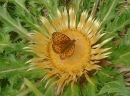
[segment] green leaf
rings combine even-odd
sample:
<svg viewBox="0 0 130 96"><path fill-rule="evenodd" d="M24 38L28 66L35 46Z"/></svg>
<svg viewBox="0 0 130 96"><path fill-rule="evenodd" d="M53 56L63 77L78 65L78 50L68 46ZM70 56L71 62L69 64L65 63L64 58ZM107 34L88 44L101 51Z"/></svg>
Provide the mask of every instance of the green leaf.
<svg viewBox="0 0 130 96"><path fill-rule="evenodd" d="M22 35L26 36L31 39L30 35L29 37L27 33L28 33L27 30L22 27L19 21L19 19L17 19L17 21L13 19L9 14L6 8L7 5L6 5L6 3L3 6L0 6L0 16L2 20L4 23L7 23L9 26L13 27L15 30L14 31L18 32L20 34L22 33ZM17 31L16 30L17 30Z"/></svg>
<svg viewBox="0 0 130 96"><path fill-rule="evenodd" d="M124 82L123 77L118 77L118 80L112 81L105 84L103 88L102 88L98 94L99 95L107 93L108 94L112 93L116 93L116 96L125 96L129 96L130 92L130 88L125 87L125 86ZM118 94L119 95L117 95L117 94ZM114 94L114 96L115 96L115 95Z"/></svg>
<svg viewBox="0 0 130 96"><path fill-rule="evenodd" d="M0 33L0 51L1 53L4 49L6 47L10 46L11 43L9 35L10 34Z"/></svg>
<svg viewBox="0 0 130 96"><path fill-rule="evenodd" d="M25 6L25 1L27 0L14 0L14 2L18 5L24 10L28 13L30 13Z"/></svg>
<svg viewBox="0 0 130 96"><path fill-rule="evenodd" d="M69 84L65 90L66 91L62 94L60 95L63 96L80 96L80 86L79 85L75 83L73 87L74 88L72 93L71 85Z"/></svg>
<svg viewBox="0 0 130 96"><path fill-rule="evenodd" d="M27 27L29 29L29 28L33 30L38 30L34 24L38 24L38 18L39 18L39 15L41 15L41 14L38 14L38 16L37 16L37 14L36 15L34 15L35 13L31 11L35 11L36 12L36 8L37 8L37 6L34 7L35 6L27 5L30 6L27 10L26 6L25 6L26 3L25 3L25 0L15 0L15 3L14 4L16 5L14 12L16 13L17 16L18 16L19 18L22 18L20 19L21 20L21 22L24 22L26 24L23 26L24 27L26 28ZM31 10L33 7L35 8L35 9ZM28 9L30 9L29 11ZM38 17L38 18L35 18ZM36 5L36 4L35 4ZM36 7L36 8L35 8Z"/></svg>
<svg viewBox="0 0 130 96"><path fill-rule="evenodd" d="M92 78L91 79L94 85L90 84L92 83L86 82L85 86L82 87L84 88L81 88L82 95L85 96L96 96L97 92L97 87L98 81L96 76L95 76Z"/></svg>
<svg viewBox="0 0 130 96"><path fill-rule="evenodd" d="M118 46L114 48L113 49L113 53L112 51L111 57L110 57L115 64L124 63L126 65L130 65L129 61L130 62L129 56L130 58L130 29L128 29L128 31L124 39L123 37L120 44L118 45L120 46Z"/></svg>
<svg viewBox="0 0 130 96"><path fill-rule="evenodd" d="M35 86L35 85L32 84L28 79L24 78L24 80L27 86L34 92L36 96L45 96L40 92L39 91Z"/></svg>
<svg viewBox="0 0 130 96"><path fill-rule="evenodd" d="M105 5L104 3L100 6L101 8L98 14L102 15L101 16L101 20L103 19L103 21L101 21L103 23L101 27L102 28L105 30L105 33L108 33L102 37L106 39L107 38L113 37L117 37L118 36L116 32L120 30L124 29L125 26L129 24L130 20L129 17L130 19L130 13L129 9L123 11L123 12L119 14L114 10L117 10L117 8L116 8L118 4L118 0L114 0L112 3L110 0L106 0L108 1ZM118 10L120 10L119 8ZM100 17L99 15L98 17Z"/></svg>
<svg viewBox="0 0 130 96"><path fill-rule="evenodd" d="M51 83L45 88L44 88L45 90L44 91L44 95L47 96L54 96L55 86L53 85L51 85ZM46 85L45 83L44 87L45 86ZM53 84L53 81L52 82ZM50 85L50 86L49 87L49 85Z"/></svg>
<svg viewBox="0 0 130 96"><path fill-rule="evenodd" d="M119 30L128 24L129 24L130 20L129 17L130 19L130 11L127 11L123 12L120 16L116 16L115 18L109 27L107 27L107 29L109 32L113 32L112 33L117 31L118 30Z"/></svg>
<svg viewBox="0 0 130 96"><path fill-rule="evenodd" d="M53 16L57 16L57 14L56 13L58 12L56 12L58 7L58 2L60 1L56 0L32 0L38 3L43 4L45 8L46 8L49 13L49 16L50 14L53 18Z"/></svg>
<svg viewBox="0 0 130 96"><path fill-rule="evenodd" d="M106 1L101 3L99 13L97 14L101 15L97 17L101 17L100 18L102 21L102 23L105 23L107 20L108 19L112 16L113 13L114 15L115 8L118 2L118 0L113 0L113 2L110 1L112 0L106 0Z"/></svg>

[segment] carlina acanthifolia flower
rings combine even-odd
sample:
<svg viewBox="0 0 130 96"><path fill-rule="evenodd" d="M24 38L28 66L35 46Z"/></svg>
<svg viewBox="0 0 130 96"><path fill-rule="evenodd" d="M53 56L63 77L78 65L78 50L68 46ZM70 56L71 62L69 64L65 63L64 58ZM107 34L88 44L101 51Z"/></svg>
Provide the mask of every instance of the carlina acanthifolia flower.
<svg viewBox="0 0 130 96"><path fill-rule="evenodd" d="M108 55L112 52L108 52L109 48L103 48L102 46L112 39L110 38L105 40L101 42L98 42L99 40L105 33L104 32L103 34L101 29L99 29L101 24L98 20L94 19L92 15L89 16L87 11L83 11L77 24L75 11L71 8L70 8L68 12L65 8L61 13L58 9L57 12L57 17L51 17L50 15L50 20L48 20L44 17L41 17L41 20L45 27L45 28L39 27L41 26L36 25L40 32L35 32L32 37L34 38L33 44L30 45L31 50L38 56L30 60L31 61L31 65L29 70L32 70L37 68L42 69L46 72L42 80L47 80L47 85L54 77L56 81L52 83L55 84L56 93L54 94L58 95L63 92L64 87L69 84L71 85L71 89L73 90L73 85L82 77L86 78L86 80L92 84L93 84L89 75L90 70L99 70L101 66L98 65L101 59L108 57Z"/></svg>

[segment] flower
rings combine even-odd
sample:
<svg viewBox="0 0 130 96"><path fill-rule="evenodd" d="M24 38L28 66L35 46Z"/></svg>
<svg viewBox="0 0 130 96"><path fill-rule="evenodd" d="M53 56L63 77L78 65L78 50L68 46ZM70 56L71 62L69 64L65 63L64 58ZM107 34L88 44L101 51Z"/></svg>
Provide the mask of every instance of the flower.
<svg viewBox="0 0 130 96"><path fill-rule="evenodd" d="M99 40L105 33L102 32L102 29L99 29L101 24L100 24L99 20L94 19L92 15L89 16L88 12L87 11L83 11L80 17L79 23L76 17L75 11L71 8L68 12L65 8L61 13L58 9L57 12L57 16L55 17L51 17L50 15L50 20L48 20L44 17L41 17L41 21L44 25L45 28L39 27L41 26L36 25L40 32L35 31L35 32L32 37L33 38L34 38L33 44L30 45L31 50L38 56L30 60L31 61L31 65L29 70L32 70L36 68L39 69L43 69L45 73L43 79L41 80L48 80L47 85L51 80L55 78L55 82L52 83L55 84L56 88L56 95L58 95L62 92L63 92L64 87L70 83L71 84L71 88L73 91L73 86L75 82L79 82L78 81L81 77L85 77L87 81L93 84L89 75L89 72L93 70L99 70L101 66L97 64L99 63L101 59L108 57L108 55L111 53L107 51L111 48L102 48L102 46L112 39L110 38L105 40L101 42L98 42ZM56 38L52 37L54 33L60 34L54 36L60 36ZM61 44L61 41L67 42L67 44ZM65 56L65 58L60 58L61 55ZM64 38L59 37L62 35ZM75 42L72 43L73 39ZM62 52L57 52L59 50ZM55 43L55 42L59 42L60 43ZM55 48L55 46L59 46ZM70 51L70 56L69 54Z"/></svg>

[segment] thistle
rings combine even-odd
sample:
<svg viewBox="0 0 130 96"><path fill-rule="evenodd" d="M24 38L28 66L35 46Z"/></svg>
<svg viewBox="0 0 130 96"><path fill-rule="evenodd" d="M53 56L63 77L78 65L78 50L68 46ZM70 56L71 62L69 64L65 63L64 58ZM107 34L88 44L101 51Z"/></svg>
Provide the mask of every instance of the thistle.
<svg viewBox="0 0 130 96"><path fill-rule="evenodd" d="M97 42L105 33L102 32L102 29L99 29L101 24L99 20L94 19L93 16L89 15L87 11L83 11L81 14L80 19L77 25L76 24L76 15L75 11L71 8L68 12L65 8L63 12L58 11L57 9L57 17L53 18L54 17L50 17L51 21L48 21L45 17L41 17L41 19L40 19L45 26L47 30L44 29L37 25L36 25L41 31L42 32L38 32L36 31L32 36L32 38L34 38L33 44L30 45L30 49L37 55L37 57L30 60L31 64L29 71L37 68L45 70L45 74L42 80L48 80L47 83L48 85L52 78L56 80L51 84L55 84L56 90L56 95L58 95L63 92L65 86L69 84L70 82L71 86L71 90L73 90L73 85L81 79L81 77L85 77L87 81L94 85L92 81L91 82L91 77L88 75L90 71L94 70L96 71L100 69L102 67L97 64L99 63L101 59L108 57L111 52L107 51L111 48L102 48L102 46L112 39L110 38L105 40L101 42Z"/></svg>
<svg viewBox="0 0 130 96"><path fill-rule="evenodd" d="M130 16L129 5L127 1L121 2L118 0L113 0L113 2L110 0L98 0L95 2L92 0L85 1L85 0L35 0L10 0L6 1L2 0L0 3L0 70L0 82L1 86L0 95L21 96L27 95L32 96L33 92L37 96L69 96L89 96L95 96L99 95L106 96L126 96L126 94L130 94L129 88L126 89L122 74L118 74L119 66L129 66L129 57L130 53L129 42L130 32L129 28ZM124 69L123 72L127 72Z"/></svg>

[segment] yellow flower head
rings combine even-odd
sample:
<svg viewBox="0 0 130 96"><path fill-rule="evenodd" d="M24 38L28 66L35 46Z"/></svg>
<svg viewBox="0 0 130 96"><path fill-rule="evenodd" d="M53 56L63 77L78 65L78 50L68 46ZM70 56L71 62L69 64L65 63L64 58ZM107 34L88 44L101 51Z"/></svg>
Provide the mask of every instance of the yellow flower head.
<svg viewBox="0 0 130 96"><path fill-rule="evenodd" d="M59 14L55 18L50 16L49 22L46 18L42 17L41 18L42 23L43 23L45 28L39 27L41 26L36 25L40 32L35 32L33 36L34 40L32 45L30 47L33 52L37 55L37 57L32 59L31 62L31 66L29 70L31 70L37 68L43 69L45 72L45 76L44 74L43 80L47 80L48 78L47 85L54 77L56 81L52 83L56 85L56 95L60 94L63 90L66 85L70 83L72 87L71 87L73 91L73 84L78 81L81 77L85 77L89 82L93 84L91 80L89 75L88 75L91 70L99 70L100 66L98 64L100 60L107 57L111 53L106 51L110 49L111 48L102 48L103 45L108 42L111 38L103 41L104 42L98 42L98 40L106 33L102 33L102 29L99 29L101 24L100 24L99 20L95 20L91 15L89 16L87 11L83 11L80 17L80 20L77 20L76 15L73 9L69 9L69 13L65 8L63 12L59 12L59 10L57 10L57 14Z"/></svg>

